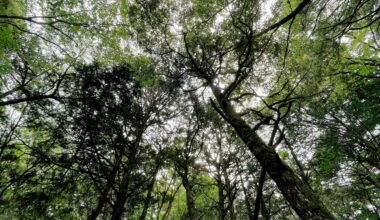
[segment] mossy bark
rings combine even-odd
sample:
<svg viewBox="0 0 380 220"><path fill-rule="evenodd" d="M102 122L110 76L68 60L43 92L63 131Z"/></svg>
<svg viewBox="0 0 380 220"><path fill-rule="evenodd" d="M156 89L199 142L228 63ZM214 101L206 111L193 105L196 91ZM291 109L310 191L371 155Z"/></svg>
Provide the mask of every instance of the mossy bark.
<svg viewBox="0 0 380 220"><path fill-rule="evenodd" d="M223 116L234 129L265 170L274 181L286 199L299 216L301 219L310 220L322 220L335 219L335 218L324 205L320 199L306 183L302 181L286 163L282 161L274 149L266 144L246 122L236 112L230 102L223 98L222 94L217 87L212 87L213 93L223 114Z"/></svg>

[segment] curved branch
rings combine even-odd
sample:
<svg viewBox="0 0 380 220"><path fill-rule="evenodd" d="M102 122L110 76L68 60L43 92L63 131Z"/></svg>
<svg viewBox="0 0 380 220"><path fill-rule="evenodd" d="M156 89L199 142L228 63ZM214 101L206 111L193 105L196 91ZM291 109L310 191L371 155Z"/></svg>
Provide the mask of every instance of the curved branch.
<svg viewBox="0 0 380 220"><path fill-rule="evenodd" d="M254 37L258 37L263 35L267 33L272 30L277 28L288 22L290 20L294 18L310 3L311 3L311 0L303 0L297 7L297 8L288 15L276 23L270 26L257 34L254 35Z"/></svg>

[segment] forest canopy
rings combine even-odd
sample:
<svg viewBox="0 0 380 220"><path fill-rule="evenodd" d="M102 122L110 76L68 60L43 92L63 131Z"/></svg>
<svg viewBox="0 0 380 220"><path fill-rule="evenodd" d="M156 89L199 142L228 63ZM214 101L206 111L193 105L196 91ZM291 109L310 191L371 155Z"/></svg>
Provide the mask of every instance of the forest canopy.
<svg viewBox="0 0 380 220"><path fill-rule="evenodd" d="M0 219L140 219L236 220L281 219L325 220L330 219L380 219L380 2L375 0L148 0L0 0Z"/></svg>

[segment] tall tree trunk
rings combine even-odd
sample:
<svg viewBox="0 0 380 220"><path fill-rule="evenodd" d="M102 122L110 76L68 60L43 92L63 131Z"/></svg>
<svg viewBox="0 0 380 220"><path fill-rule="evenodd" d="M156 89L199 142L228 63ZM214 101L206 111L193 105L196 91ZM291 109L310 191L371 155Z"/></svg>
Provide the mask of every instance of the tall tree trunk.
<svg viewBox="0 0 380 220"><path fill-rule="evenodd" d="M181 186L182 185L178 185L176 189L173 194L173 196L172 194L169 198L169 201L167 209L166 209L163 217L162 220L165 220L169 213L171 209L172 205L172 204L177 193ZM157 217L157 220L159 219L159 214Z"/></svg>
<svg viewBox="0 0 380 220"><path fill-rule="evenodd" d="M118 166L115 166L112 170L109 176L110 181L107 181L106 188L103 193L100 193L98 200L97 206L92 211L88 218L90 220L96 220L97 216L98 217L106 203L108 198L106 198L110 192L111 191L111 187L115 180ZM123 157L118 157L120 158L117 158L116 164L120 164L119 163L122 158Z"/></svg>
<svg viewBox="0 0 380 220"><path fill-rule="evenodd" d="M144 204L142 213L140 217L140 220L145 220L150 203L150 202L152 199L152 194L154 186L156 180L156 176L158 172L159 168L159 165L157 164L153 174L152 180L149 184L148 186L148 190L146 198L144 200Z"/></svg>
<svg viewBox="0 0 380 220"><path fill-rule="evenodd" d="M239 174L242 187L244 195L244 199L246 207L249 220L253 220L253 212L251 208L251 206L250 197L246 188L244 185L243 179L241 175L241 173Z"/></svg>
<svg viewBox="0 0 380 220"><path fill-rule="evenodd" d="M130 171L126 173L125 174L122 179L122 184L121 182L119 190L117 194L115 203L113 207L112 215L111 219L114 220L120 220L122 217L124 210L124 206L127 199L128 189L129 183Z"/></svg>
<svg viewBox="0 0 380 220"><path fill-rule="evenodd" d="M235 214L234 204L235 196L234 187L231 183L226 169L225 164L222 164L223 175L225 180L225 186L227 194L228 203L228 207L230 218L230 220L234 220L236 219Z"/></svg>
<svg viewBox="0 0 380 220"><path fill-rule="evenodd" d="M136 131L136 138L133 145L131 147L130 151L127 155L128 161L126 165L127 169L124 169L124 171L119 188L118 193L117 191L116 199L115 203L113 207L111 220L119 220L122 218L124 211L124 206L126 202L129 189L129 184L132 172L136 166L136 160L138 152L139 145L142 138L142 136L144 132L144 128L140 128L140 130ZM120 154L123 155L124 151Z"/></svg>
<svg viewBox="0 0 380 220"><path fill-rule="evenodd" d="M189 219L192 220L196 220L198 215L197 216L197 212L195 208L194 194L193 193L192 188L188 179L187 176L184 176L182 182L186 192L186 199L188 211Z"/></svg>
<svg viewBox="0 0 380 220"><path fill-rule="evenodd" d="M218 219L220 220L224 220L226 212L225 214L225 211L224 202L225 198L224 194L223 185L219 168L218 166L217 176L217 180L218 194Z"/></svg>
<svg viewBox="0 0 380 220"><path fill-rule="evenodd" d="M114 205L113 207L111 220L120 220L122 217L124 210L124 206L126 202L129 189L129 186L130 176L135 165L136 153L136 149L138 148L134 147L129 154L128 159L129 159L127 165L128 170L124 171L121 182L119 186L119 190L117 191L116 200Z"/></svg>
<svg viewBox="0 0 380 220"><path fill-rule="evenodd" d="M234 199L229 199L229 210L230 220L234 220L236 219L234 205Z"/></svg>
<svg viewBox="0 0 380 220"><path fill-rule="evenodd" d="M266 144L264 142L256 133L236 112L229 101L223 98L223 96L219 89L214 86L212 86L213 93L219 105L220 109L216 106L215 107L226 121L232 126L243 141L265 170L275 182L277 186L295 211L302 219L309 220L319 219L323 220L336 219L323 204L319 198L306 183L301 180L288 165L284 163L274 149Z"/></svg>
<svg viewBox="0 0 380 220"><path fill-rule="evenodd" d="M224 220L226 216L225 201L224 185L222 179L222 169L224 157L223 153L222 144L221 138L218 135L217 140L219 157L219 161L215 161L214 163L216 167L217 174L216 175L216 180L218 191L218 219L220 220Z"/></svg>
<svg viewBox="0 0 380 220"><path fill-rule="evenodd" d="M99 215L101 212L107 201L107 198L105 198L108 194L110 190L110 188L108 185L105 191L105 192L100 195L99 196L98 201L96 207L92 210L90 215L88 216L88 220L96 220L96 219Z"/></svg>
<svg viewBox="0 0 380 220"><path fill-rule="evenodd" d="M261 211L262 215L265 220L270 220L270 215L269 211L266 206L265 203L264 199L262 197L261 202Z"/></svg>
<svg viewBox="0 0 380 220"><path fill-rule="evenodd" d="M141 216L140 215L140 220L145 220L147 214L151 199L152 199L152 193L155 180L155 179L149 184L148 188L148 192L146 198L144 200L143 210Z"/></svg>
<svg viewBox="0 0 380 220"><path fill-rule="evenodd" d="M263 206L263 202L262 204L263 198L263 189L266 177L266 171L263 169L260 174L259 181L259 183L257 191L257 195L255 200L254 215L253 219L256 220L260 219L259 218L260 207ZM280 121L280 116L277 117L275 124L271 133L271 136L268 145L271 147L273 147L275 138L279 127L278 125Z"/></svg>
<svg viewBox="0 0 380 220"><path fill-rule="evenodd" d="M255 204L253 218L254 220L258 220L259 217L260 205L263 198L263 188L265 181L266 173L263 169L260 174L259 183L257 191L257 195L255 200Z"/></svg>

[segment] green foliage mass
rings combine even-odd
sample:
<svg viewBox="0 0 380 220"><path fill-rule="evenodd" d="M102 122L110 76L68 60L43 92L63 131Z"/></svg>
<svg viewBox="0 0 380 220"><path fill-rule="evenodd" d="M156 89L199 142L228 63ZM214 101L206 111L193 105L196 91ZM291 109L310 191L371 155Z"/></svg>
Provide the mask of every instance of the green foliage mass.
<svg viewBox="0 0 380 220"><path fill-rule="evenodd" d="M379 2L360 0L271 1L151 0L144 1L110 0L59 1L51 0L0 0L0 219L190 219L219 220L254 219L254 213L258 213L258 219L309 219L312 213L316 219L380 219L380 49Z"/></svg>

